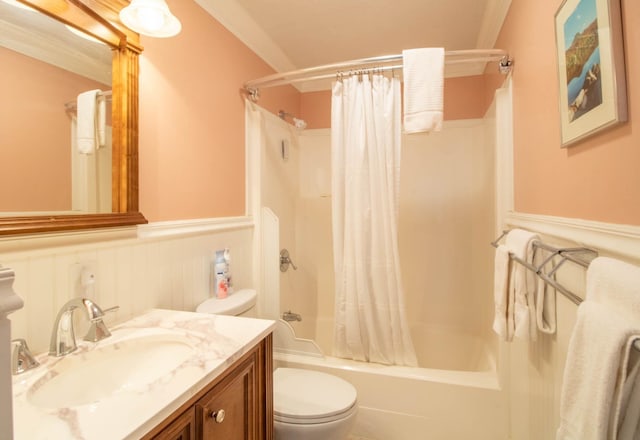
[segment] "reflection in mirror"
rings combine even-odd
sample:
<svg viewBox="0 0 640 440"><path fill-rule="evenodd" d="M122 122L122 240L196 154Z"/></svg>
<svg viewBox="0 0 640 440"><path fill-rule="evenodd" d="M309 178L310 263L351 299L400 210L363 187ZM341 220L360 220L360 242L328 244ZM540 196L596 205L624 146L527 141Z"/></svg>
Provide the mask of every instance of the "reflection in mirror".
<svg viewBox="0 0 640 440"><path fill-rule="evenodd" d="M51 214L111 213L112 209L112 155L111 126L112 48L96 40L91 41L71 32L64 24L32 9L15 7L0 0L0 65L3 69L0 84L0 149L3 153L0 177L0 216ZM94 146L85 149L87 142Z"/></svg>

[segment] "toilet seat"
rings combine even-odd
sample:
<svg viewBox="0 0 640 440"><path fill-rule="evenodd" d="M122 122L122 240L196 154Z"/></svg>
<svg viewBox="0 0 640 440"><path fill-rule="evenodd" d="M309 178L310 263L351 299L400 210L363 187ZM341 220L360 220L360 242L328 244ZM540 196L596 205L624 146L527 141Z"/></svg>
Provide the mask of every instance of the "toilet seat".
<svg viewBox="0 0 640 440"><path fill-rule="evenodd" d="M290 368L277 368L274 373L274 417L276 421L295 424L312 424L325 423L346 418L357 410L357 393L355 388L349 383L340 378L329 374L313 371Z"/></svg>

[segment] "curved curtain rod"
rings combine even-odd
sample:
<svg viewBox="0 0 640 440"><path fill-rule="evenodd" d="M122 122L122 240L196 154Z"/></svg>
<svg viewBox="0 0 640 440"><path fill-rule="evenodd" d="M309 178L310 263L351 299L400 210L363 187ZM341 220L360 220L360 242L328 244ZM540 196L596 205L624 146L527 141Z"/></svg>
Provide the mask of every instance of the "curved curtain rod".
<svg viewBox="0 0 640 440"><path fill-rule="evenodd" d="M402 64L379 66L383 64L402 61L402 54L359 59L323 65L270 75L244 83L243 88L255 102L259 98L259 87L274 87L304 81L310 81L333 78L341 69L349 69L364 68L373 66L382 71L398 69L402 69ZM500 61L499 66L501 73L505 74L509 72L513 62L506 51L499 49L491 49L486 50L478 49L474 50L445 51L445 64L457 64L473 62L479 62ZM328 73L325 71L333 71Z"/></svg>

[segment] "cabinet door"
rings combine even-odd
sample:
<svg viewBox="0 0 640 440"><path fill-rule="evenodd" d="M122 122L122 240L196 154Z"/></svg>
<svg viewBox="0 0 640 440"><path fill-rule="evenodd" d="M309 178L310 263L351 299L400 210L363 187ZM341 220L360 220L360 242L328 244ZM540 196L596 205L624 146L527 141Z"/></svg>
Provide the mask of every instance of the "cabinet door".
<svg viewBox="0 0 640 440"><path fill-rule="evenodd" d="M172 422L157 435L153 437L153 440L195 440L195 409L191 407Z"/></svg>
<svg viewBox="0 0 640 440"><path fill-rule="evenodd" d="M252 356L234 370L230 375L217 385L196 404L196 416L197 438L209 440L257 440L258 417L256 391L257 378L255 357Z"/></svg>

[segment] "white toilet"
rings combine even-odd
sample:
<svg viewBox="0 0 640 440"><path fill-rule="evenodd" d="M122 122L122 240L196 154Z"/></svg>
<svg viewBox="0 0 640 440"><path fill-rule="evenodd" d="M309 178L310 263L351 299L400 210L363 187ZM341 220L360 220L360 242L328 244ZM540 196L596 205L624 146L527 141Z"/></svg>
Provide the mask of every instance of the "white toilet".
<svg viewBox="0 0 640 440"><path fill-rule="evenodd" d="M290 368L277 368L274 372L274 423L276 440L344 440L353 426L357 413L357 393L355 387L346 381L333 375L309 370ZM254 289L242 289L221 300L214 298L206 300L196 308L197 312L251 317L255 316L253 310L257 296Z"/></svg>

